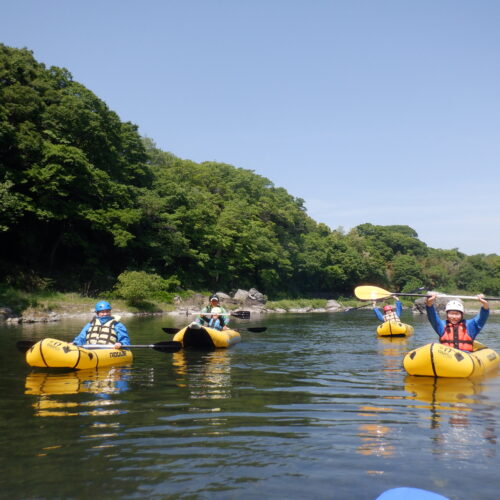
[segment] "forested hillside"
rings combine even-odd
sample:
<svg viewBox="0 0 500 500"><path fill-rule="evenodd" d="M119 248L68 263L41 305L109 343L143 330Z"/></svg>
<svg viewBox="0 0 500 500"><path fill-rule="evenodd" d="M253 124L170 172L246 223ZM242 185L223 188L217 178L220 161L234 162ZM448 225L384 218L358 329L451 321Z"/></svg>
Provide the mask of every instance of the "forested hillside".
<svg viewBox="0 0 500 500"><path fill-rule="evenodd" d="M198 164L159 150L151 139L139 137L136 125L123 121L89 90L73 80L68 70L37 63L31 52L0 45L0 277L4 285L25 289L51 287L57 290L93 294L113 288L119 275L127 271L141 271L164 278L169 285L194 290L228 290L255 286L271 298L351 294L354 287L365 282L404 291L421 285L446 291L458 288L492 294L500 294L500 256L467 256L455 250L430 249L410 227L362 224L346 234L316 222L307 215L303 201L251 171L220 163L206 162Z"/></svg>

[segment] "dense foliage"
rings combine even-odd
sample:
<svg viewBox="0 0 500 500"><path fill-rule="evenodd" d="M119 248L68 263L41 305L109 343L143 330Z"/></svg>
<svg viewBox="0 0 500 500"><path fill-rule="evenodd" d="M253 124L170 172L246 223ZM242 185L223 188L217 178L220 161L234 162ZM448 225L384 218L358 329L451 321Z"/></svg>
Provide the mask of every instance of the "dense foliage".
<svg viewBox="0 0 500 500"><path fill-rule="evenodd" d="M255 287L271 297L351 295L353 287L362 283L379 284L399 291L422 285L445 290L459 288L498 294L500 290L500 256L467 256L455 250L428 249L411 227L362 224L346 234L315 222L307 215L303 201L251 171L216 162L194 163L158 149L150 139L140 137L134 124L124 122L88 89L74 81L67 70L38 63L30 51L0 46L0 279L17 288L31 289L47 287L89 294L114 288L141 300L149 287L159 294L163 286L171 292L174 285L197 290L226 290Z"/></svg>

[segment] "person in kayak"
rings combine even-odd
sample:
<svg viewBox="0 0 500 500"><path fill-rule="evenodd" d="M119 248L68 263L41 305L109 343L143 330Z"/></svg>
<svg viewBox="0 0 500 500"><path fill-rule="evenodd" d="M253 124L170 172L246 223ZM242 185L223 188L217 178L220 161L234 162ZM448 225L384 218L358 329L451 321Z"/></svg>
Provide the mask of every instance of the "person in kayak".
<svg viewBox="0 0 500 500"><path fill-rule="evenodd" d="M97 344L113 344L116 350L124 346L130 345L130 339L127 329L124 324L120 322L120 316L111 316L111 306L109 302L105 301L98 301L95 306L96 315L91 321L87 323L73 341L74 345Z"/></svg>
<svg viewBox="0 0 500 500"><path fill-rule="evenodd" d="M222 309L220 307L216 307L211 310L211 312L212 316L208 324L209 327L220 331L221 330L223 329L223 324L221 321L222 316L221 318Z"/></svg>
<svg viewBox="0 0 500 500"><path fill-rule="evenodd" d="M434 302L437 296L435 293L430 293L426 299L426 308L427 316L433 328L439 336L439 339L442 344L462 350L472 352L474 339L484 326L489 316L489 305L482 294L477 295L477 299L482 305L480 311L474 318L467 320L464 319L464 304L459 300L451 300L445 305L446 320L442 320L439 316L434 306Z"/></svg>
<svg viewBox="0 0 500 500"><path fill-rule="evenodd" d="M390 305L385 305L383 308L383 314L380 310L376 305L375 300L373 303L374 312L378 319L383 322L390 321L400 321L400 317L402 312L402 303L397 297L393 297L396 302L396 309L394 312L394 307Z"/></svg>
<svg viewBox="0 0 500 500"><path fill-rule="evenodd" d="M224 308L219 305L220 301L218 296L214 294L210 297L208 305L202 309L201 314L194 322L199 325L205 325L209 326L210 321L212 318L212 314L202 314L205 313L212 313L214 308L217 308L219 317L218 318L220 325L220 330L228 329L228 325L230 320L230 316Z"/></svg>

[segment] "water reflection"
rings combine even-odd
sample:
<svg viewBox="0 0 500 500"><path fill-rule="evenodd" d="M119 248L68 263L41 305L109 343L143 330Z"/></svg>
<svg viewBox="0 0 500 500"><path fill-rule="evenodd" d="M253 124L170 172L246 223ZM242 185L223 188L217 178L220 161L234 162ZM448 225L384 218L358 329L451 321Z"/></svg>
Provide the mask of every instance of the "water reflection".
<svg viewBox="0 0 500 500"><path fill-rule="evenodd" d="M423 401L431 404L428 408L447 410L454 407L450 403L471 404L477 401L480 397L479 395L483 392L484 386L480 381L469 379L437 377L427 377L407 376L405 379L405 390L410 394L406 399Z"/></svg>
<svg viewBox="0 0 500 500"><path fill-rule="evenodd" d="M436 431L432 439L432 451L436 454L448 455L464 459L474 456L478 446L489 450L490 456L496 456L495 447L486 447L484 441L496 446L497 438L493 408L488 405L488 398L482 394L487 386L486 379L477 380L473 379L407 376L405 380L405 390L410 394L406 399L422 401L429 404L422 407L429 410L430 428Z"/></svg>
<svg viewBox="0 0 500 500"><path fill-rule="evenodd" d="M381 420L386 419L388 414L394 410L390 408L367 406L362 406L358 415L366 417L372 421L372 423L363 424L358 427L358 435L362 443L357 449L358 453L365 456L372 455L379 457L389 456L395 454L395 447L388 438L390 431L390 427L385 423L378 422L373 423L373 420Z"/></svg>
<svg viewBox="0 0 500 500"><path fill-rule="evenodd" d="M49 416L104 415L111 415L123 412L113 408L121 402L109 398L112 395L128 390L129 369L116 367L95 370L83 370L67 372L45 372L37 371L27 374L25 384L25 394L37 396L33 406L36 416L44 417ZM96 397L93 400L82 401L66 396L89 392Z"/></svg>
<svg viewBox="0 0 500 500"><path fill-rule="evenodd" d="M221 349L204 353L185 350L179 351L173 354L172 360L174 369L177 376L176 382L179 387L186 387L189 389L191 398L202 399L226 399L231 397L231 367L230 363L231 355L227 349Z"/></svg>
<svg viewBox="0 0 500 500"><path fill-rule="evenodd" d="M403 356L408 352L408 339L405 337L397 337L393 338L379 337L378 342L378 351L383 357L383 366L382 370L386 372L395 372L399 373L401 370Z"/></svg>

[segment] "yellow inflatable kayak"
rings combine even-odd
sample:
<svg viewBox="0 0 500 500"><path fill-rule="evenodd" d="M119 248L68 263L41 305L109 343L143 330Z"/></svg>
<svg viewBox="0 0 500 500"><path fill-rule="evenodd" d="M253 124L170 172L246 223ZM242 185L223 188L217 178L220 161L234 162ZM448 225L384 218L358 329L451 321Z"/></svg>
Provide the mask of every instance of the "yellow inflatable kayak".
<svg viewBox="0 0 500 500"><path fill-rule="evenodd" d="M111 366L127 363L131 363L133 359L133 355L130 350L122 349L103 349L99 348L93 349L89 349L76 346L70 343L55 339L50 338L46 338L33 345L30 349L26 351L26 360L29 365L34 367L51 368L62 368L78 370Z"/></svg>
<svg viewBox="0 0 500 500"><path fill-rule="evenodd" d="M474 341L473 347L474 351L470 352L463 351L437 343L431 343L418 348L406 354L403 360L403 366L409 375L440 377L465 378L482 376L498 367L500 361L500 357L493 349L489 348L478 342Z"/></svg>
<svg viewBox="0 0 500 500"><path fill-rule="evenodd" d="M230 329L221 331L207 327L205 327L198 325L188 325L188 326L178 331L173 337L173 341L181 342L184 348L201 349L227 348L232 345L237 343L241 340L241 336L239 332Z"/></svg>
<svg viewBox="0 0 500 500"><path fill-rule="evenodd" d="M413 326L403 323L399 321L389 320L391 321L386 321L377 327L377 332L378 336L385 337L405 337L409 336L413 334L414 330Z"/></svg>

